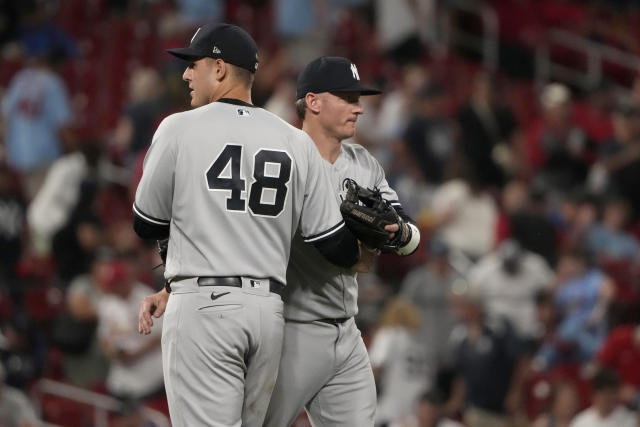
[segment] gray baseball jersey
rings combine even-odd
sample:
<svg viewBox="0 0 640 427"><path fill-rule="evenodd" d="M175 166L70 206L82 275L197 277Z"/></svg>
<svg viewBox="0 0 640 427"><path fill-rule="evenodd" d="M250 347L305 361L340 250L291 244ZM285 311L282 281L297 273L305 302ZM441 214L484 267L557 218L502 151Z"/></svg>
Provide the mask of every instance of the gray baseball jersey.
<svg viewBox="0 0 640 427"><path fill-rule="evenodd" d="M303 229L302 234L298 231L293 241L291 257L287 271L287 281L289 285L285 291L285 319L307 321L328 318L340 318L351 317L357 314L357 288L356 274L350 270L338 267L325 260L314 246L305 243ZM378 161L363 147L357 144L342 143L341 153L333 164L323 161L329 173L331 182L331 189L338 204L344 196L345 190L342 184L345 178L352 178L361 186L372 188L376 186L381 190L384 198L390 201L395 206L400 206L396 192L390 188L386 180L384 171Z"/></svg>
<svg viewBox="0 0 640 427"><path fill-rule="evenodd" d="M137 190L134 207L136 214L150 222L171 227L165 277L169 279L184 276L228 276L269 277L285 283L285 273L293 232L298 226L304 241L312 242L332 234L344 226L337 203L326 203L335 200L322 160L309 136L267 111L241 103L223 100L189 111L175 114L165 119L157 130L143 166L143 175Z"/></svg>
<svg viewBox="0 0 640 427"><path fill-rule="evenodd" d="M334 266L324 260L318 251L312 246L305 243L299 232L294 239L287 275L288 285L283 296L285 301L284 311L285 319L284 341L279 373L265 420L264 427L279 427L291 425L301 408L305 408L314 426L336 426L373 427L376 407L376 391L374 379L366 348L353 318L357 311L357 287L356 274L349 270ZM364 187L379 187L386 199L399 206L396 194L387 183L383 169L375 158L359 144L342 143L340 155L334 163L324 162L331 178L331 188L337 200L344 196L343 180L351 177ZM334 322L328 319L351 318L345 321Z"/></svg>
<svg viewBox="0 0 640 427"><path fill-rule="evenodd" d="M292 237L297 228L309 243L332 235L344 226L323 161L309 137L267 111L233 100L222 100L193 110L170 116L159 126L143 166L143 175L138 187L134 208L137 215L148 222L171 227L165 277L174 280L164 316L162 342L163 370L172 424L177 427L202 425L232 427L258 427L262 425L277 375L283 336L283 304L281 298L262 285L260 278L271 278L284 282ZM199 286L196 276L241 276L242 288Z"/></svg>

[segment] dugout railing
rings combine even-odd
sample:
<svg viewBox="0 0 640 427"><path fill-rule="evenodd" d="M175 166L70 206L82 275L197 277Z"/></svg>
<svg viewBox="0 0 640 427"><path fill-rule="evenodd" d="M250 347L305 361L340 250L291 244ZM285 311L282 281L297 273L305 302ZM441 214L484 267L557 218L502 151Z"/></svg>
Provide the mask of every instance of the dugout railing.
<svg viewBox="0 0 640 427"><path fill-rule="evenodd" d="M47 413L51 412L51 405L65 406L65 411L73 411L73 407L67 404L77 405L75 420L80 424L81 408L87 408L90 413L90 425L97 427L108 427L110 423L110 416L118 412L122 404L116 399L110 396L88 390L68 384L48 379L41 379L34 386L31 394L32 400L39 412L45 417L46 425L50 427L60 425L61 421L66 426L69 423L55 419L46 419ZM170 422L166 415L156 410L144 406L139 409L145 421L157 427L170 427ZM64 414L60 413L59 418L69 417L73 418L74 414ZM56 400L47 402L52 396ZM50 405L46 409L44 405Z"/></svg>

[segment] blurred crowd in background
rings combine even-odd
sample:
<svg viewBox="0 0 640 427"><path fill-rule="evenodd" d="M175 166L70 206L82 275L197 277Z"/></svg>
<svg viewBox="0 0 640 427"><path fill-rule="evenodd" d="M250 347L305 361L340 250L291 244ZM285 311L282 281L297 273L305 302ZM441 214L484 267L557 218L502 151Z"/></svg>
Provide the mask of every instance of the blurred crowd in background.
<svg viewBox="0 0 640 427"><path fill-rule="evenodd" d="M612 68L588 89L570 82L535 82L533 52L555 26L627 52L640 54L640 1L500 0L466 2L492 9L499 22L499 65L489 71L472 51L439 43L438 29L425 25L475 27L456 11L454 0L0 0L0 95L2 110L0 145L0 360L1 364L0 425L36 426L39 419L67 426L93 425L91 408L50 395L29 400L40 379L47 378L116 397L123 405L110 416L114 426L150 425L138 409L143 405L167 413L162 382L159 320L150 337L137 334L137 309L141 298L164 284L155 246L139 240L132 230L132 201L145 154L158 123L169 114L189 109L187 88L181 77L185 64L166 55L165 49L183 45L201 22L228 21L248 29L260 46L260 60L252 101L295 125L295 77L304 64L322 54L346 56L358 66L361 79L384 90L383 95L361 98L365 113L358 119L356 139L379 159L405 208L423 230L420 251L410 257L380 256L373 271L361 276L358 323L368 346L378 386L378 425L395 427L608 426L640 426L640 76ZM560 59L569 63L577 58L559 51ZM309 425L302 415L297 426Z"/></svg>

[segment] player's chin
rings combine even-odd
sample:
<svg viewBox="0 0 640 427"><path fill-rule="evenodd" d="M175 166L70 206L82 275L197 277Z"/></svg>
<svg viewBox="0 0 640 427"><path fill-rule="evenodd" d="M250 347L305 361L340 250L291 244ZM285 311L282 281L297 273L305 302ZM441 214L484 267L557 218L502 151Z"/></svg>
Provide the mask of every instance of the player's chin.
<svg viewBox="0 0 640 427"><path fill-rule="evenodd" d="M356 131L355 124L355 122L349 122L343 129L342 135L342 139L345 139L350 138L354 136Z"/></svg>
<svg viewBox="0 0 640 427"><path fill-rule="evenodd" d="M191 99L190 103L191 107L196 108L201 106L205 104L206 103L200 102L202 101L198 99L192 91L191 93Z"/></svg>

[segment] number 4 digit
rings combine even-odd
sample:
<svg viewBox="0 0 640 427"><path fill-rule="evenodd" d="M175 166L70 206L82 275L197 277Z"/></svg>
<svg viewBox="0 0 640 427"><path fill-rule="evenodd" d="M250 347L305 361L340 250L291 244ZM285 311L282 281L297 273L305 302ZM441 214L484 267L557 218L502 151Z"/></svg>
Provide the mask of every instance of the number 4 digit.
<svg viewBox="0 0 640 427"><path fill-rule="evenodd" d="M231 197L227 199L226 208L232 211L245 211L245 201L241 197L241 192L245 190L245 181L241 176L241 162L242 146L227 144L218 157L206 173L208 188L212 190L231 190ZM231 177L221 177L221 175L230 162Z"/></svg>

